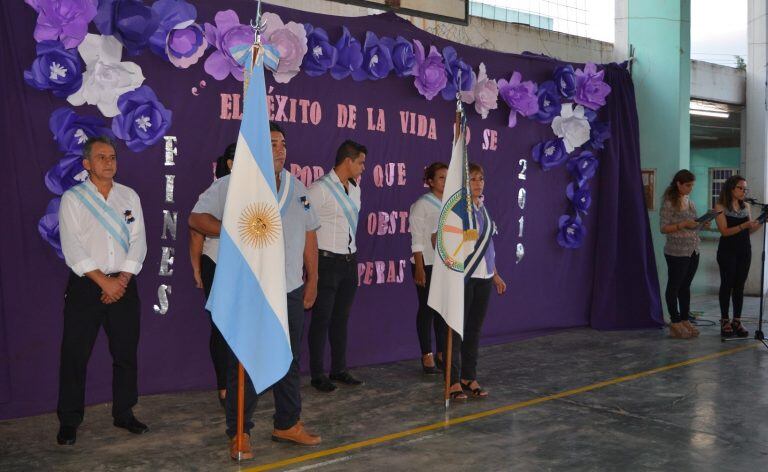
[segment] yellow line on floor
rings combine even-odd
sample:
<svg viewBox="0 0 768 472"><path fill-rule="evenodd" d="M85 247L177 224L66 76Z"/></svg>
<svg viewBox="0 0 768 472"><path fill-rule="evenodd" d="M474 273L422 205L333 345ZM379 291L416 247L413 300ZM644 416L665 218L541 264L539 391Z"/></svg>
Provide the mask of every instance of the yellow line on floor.
<svg viewBox="0 0 768 472"><path fill-rule="evenodd" d="M760 346L758 343L751 343L741 347L713 353L699 357L633 374L619 377L585 386L492 409L431 424L340 446L311 453L275 462L242 469L248 472L257 472L271 470L296 464L315 459L326 457L372 446L418 434L520 409L563 398L634 380L654 375L678 368L696 364L736 353Z"/></svg>

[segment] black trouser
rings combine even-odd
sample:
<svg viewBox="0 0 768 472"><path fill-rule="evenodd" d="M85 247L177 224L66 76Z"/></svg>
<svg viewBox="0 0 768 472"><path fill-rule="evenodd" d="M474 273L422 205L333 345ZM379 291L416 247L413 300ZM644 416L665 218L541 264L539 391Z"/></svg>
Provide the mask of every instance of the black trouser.
<svg viewBox="0 0 768 472"><path fill-rule="evenodd" d="M416 323L417 333L422 355L424 355L432 352L431 329L434 329L436 344L436 351L442 353L444 349L446 338L445 323L443 319L435 310L428 306L428 299L432 269L431 265L425 266L426 278L426 285L423 287L416 285L417 296L419 304L416 319ZM411 267L414 278L416 266L413 263Z"/></svg>
<svg viewBox="0 0 768 472"><path fill-rule="evenodd" d="M732 298L734 318L740 318L742 313L744 287L747 279L751 262L751 251L743 251L745 252L729 254L718 252L717 259L720 271L721 281L719 292L719 301L722 319L729 319L729 303Z"/></svg>
<svg viewBox="0 0 768 472"><path fill-rule="evenodd" d="M211 313L206 310L211 324L211 330L209 340L209 349L215 372L218 390L226 389L227 383L228 347L226 342L218 329L212 319ZM206 300L208 299L213 282L216 267L216 263L206 255L201 256L201 276Z"/></svg>
<svg viewBox="0 0 768 472"><path fill-rule="evenodd" d="M125 419L132 416L132 408L137 402L137 349L140 327L140 305L135 278L131 278L124 296L113 304L105 304L100 301L102 291L98 285L87 277L79 277L71 272L66 290L64 310L64 325L61 349L57 414L61 425L75 427L81 423L84 415L84 402L87 364L100 328L103 324L113 362L113 372L112 389L113 397L112 414L115 419Z"/></svg>
<svg viewBox="0 0 768 472"><path fill-rule="evenodd" d="M312 378L317 378L324 375L324 357L326 337L330 340L331 354L331 374L338 374L347 370L346 355L348 318L357 288L357 267L355 255L335 255L321 250L318 263L318 294L312 313L309 331L310 370Z"/></svg>
<svg viewBox="0 0 768 472"><path fill-rule="evenodd" d="M668 267L668 277L665 297L668 311L672 323L689 320L690 307L690 287L698 267L699 261L699 254L694 252L691 256L685 257L670 256L665 254Z"/></svg>
<svg viewBox="0 0 768 472"><path fill-rule="evenodd" d="M304 286L287 293L287 301L288 323L293 359L288 371L284 377L271 387L275 401L274 428L284 430L292 427L300 420L301 410L300 379L299 369L301 338L303 331L304 315L303 302ZM226 434L231 438L235 436L237 431L237 401L238 359L227 345L228 354L226 412ZM244 432L249 434L253 426L252 417L258 402L258 397L250 378L246 372L244 416Z"/></svg>
<svg viewBox="0 0 768 472"><path fill-rule="evenodd" d="M483 279L471 278L465 285L464 333L463 342L456 332L453 333L452 350L451 384L457 383L460 378L469 381L476 380L477 376L476 368L479 350L479 343L480 335L487 309L491 291L493 286L492 279Z"/></svg>

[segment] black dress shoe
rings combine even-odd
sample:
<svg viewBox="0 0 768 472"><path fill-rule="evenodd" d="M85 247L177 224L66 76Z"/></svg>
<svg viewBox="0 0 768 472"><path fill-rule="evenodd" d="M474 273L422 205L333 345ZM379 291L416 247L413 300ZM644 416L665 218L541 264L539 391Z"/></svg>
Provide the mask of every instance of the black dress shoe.
<svg viewBox="0 0 768 472"><path fill-rule="evenodd" d="M70 426L60 426L57 436L57 441L59 445L74 445L76 441L76 436L77 428Z"/></svg>
<svg viewBox="0 0 768 472"><path fill-rule="evenodd" d="M336 385L331 382L328 377L324 376L319 377L311 379L311 385L319 391L322 392L328 393L337 389Z"/></svg>
<svg viewBox="0 0 768 472"><path fill-rule="evenodd" d="M330 374L330 380L336 381L352 386L362 385L364 381L354 378L352 375L345 371L338 374Z"/></svg>
<svg viewBox="0 0 768 472"><path fill-rule="evenodd" d="M149 431L149 427L139 421L134 417L132 416L128 418L119 420L115 418L114 423L113 421L114 426L125 429L134 434L143 434Z"/></svg>

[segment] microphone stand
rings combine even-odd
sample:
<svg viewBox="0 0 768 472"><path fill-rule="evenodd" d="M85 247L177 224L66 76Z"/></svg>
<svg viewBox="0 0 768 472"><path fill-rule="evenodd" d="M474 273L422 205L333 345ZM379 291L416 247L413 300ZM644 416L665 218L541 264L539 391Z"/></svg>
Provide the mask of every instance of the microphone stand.
<svg viewBox="0 0 768 472"><path fill-rule="evenodd" d="M764 313L764 303L765 289L764 291L765 275L766 249L766 218L768 218L768 204L758 202L751 198L749 202L754 205L762 207L760 217L763 230L763 237L761 263L760 294L760 299L758 325L755 331L755 339L760 341L768 348L762 328Z"/></svg>

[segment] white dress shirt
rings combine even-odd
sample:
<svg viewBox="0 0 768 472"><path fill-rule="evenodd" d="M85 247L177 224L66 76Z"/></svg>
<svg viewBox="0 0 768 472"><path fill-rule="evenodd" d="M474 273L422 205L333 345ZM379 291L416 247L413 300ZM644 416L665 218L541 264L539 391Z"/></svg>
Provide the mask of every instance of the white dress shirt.
<svg viewBox="0 0 768 472"><path fill-rule="evenodd" d="M423 195L412 204L409 215L409 226L412 239L411 250L412 253L421 252L423 256L425 266L431 266L434 262L435 253L432 243L431 237L437 227L439 217L441 210L441 202L432 192ZM411 256L411 263L415 259Z"/></svg>
<svg viewBox="0 0 768 472"><path fill-rule="evenodd" d="M339 254L351 254L356 252L355 235L355 229L351 228L342 208L334 197L323 183L315 181L308 191L309 198L320 220L320 227L317 233L318 245L319 249ZM348 181L347 193L359 211L361 203L361 191L359 185L352 181ZM328 175L332 184L342 186L341 182L335 171L331 170ZM340 191L344 191L340 186Z"/></svg>
<svg viewBox="0 0 768 472"><path fill-rule="evenodd" d="M106 199L98 192L96 187L89 179L63 193L59 210L59 224L61 244L66 263L78 277L97 269L106 274L121 272L128 272L135 275L140 272L147 250L144 221L139 197L135 191L128 187L115 182ZM128 234L128 251L124 250L120 242L99 220L79 197L77 191L88 190L82 194L101 200L86 199L91 206L101 212L99 206L105 203L124 224Z"/></svg>

